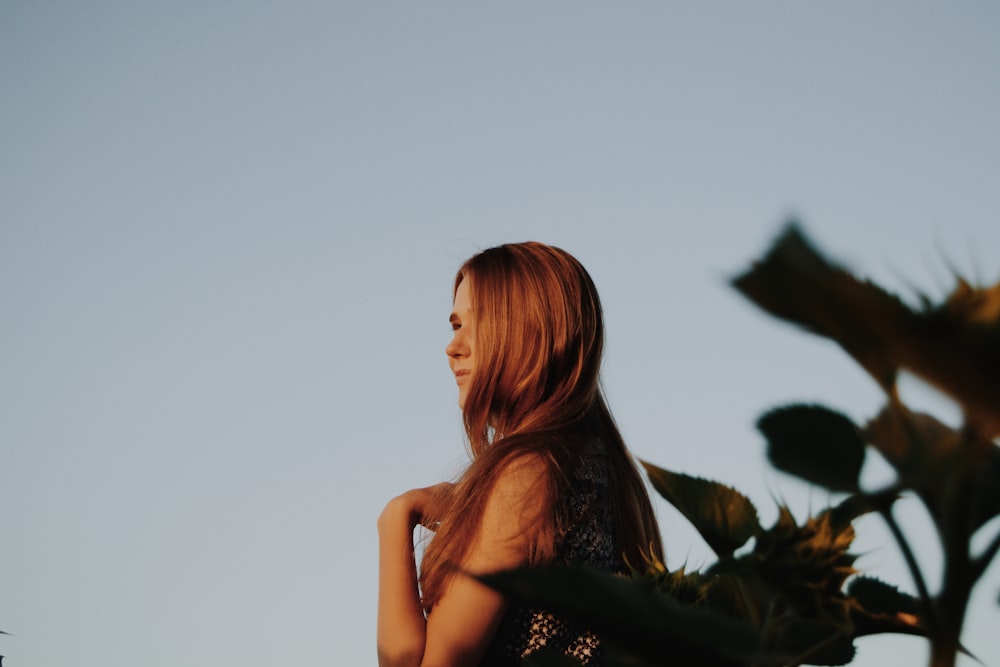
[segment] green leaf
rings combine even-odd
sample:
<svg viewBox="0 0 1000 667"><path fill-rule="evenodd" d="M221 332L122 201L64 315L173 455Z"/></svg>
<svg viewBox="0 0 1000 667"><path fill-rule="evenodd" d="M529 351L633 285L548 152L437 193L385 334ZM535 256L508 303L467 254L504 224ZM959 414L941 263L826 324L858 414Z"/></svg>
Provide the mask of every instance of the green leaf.
<svg viewBox="0 0 1000 667"><path fill-rule="evenodd" d="M856 557L848 552L854 537L853 527L849 524L838 526L833 525L831 512L824 512L809 518L799 527L787 507L781 507L774 526L758 535L752 554L757 570L762 578L777 591L801 614L810 618L822 617L847 621L847 612L842 591L844 582L856 573L853 565Z"/></svg>
<svg viewBox="0 0 1000 667"><path fill-rule="evenodd" d="M617 646L613 642L602 640L602 646L607 657L608 664L612 667L661 667L661 665L642 658L633 652L629 651L627 647ZM678 660L676 664L683 664L683 661Z"/></svg>
<svg viewBox="0 0 1000 667"><path fill-rule="evenodd" d="M874 614L882 614L895 615L899 613L909 614L915 616L919 614L919 600L915 597L901 592L894 586L872 577L857 577L851 581L848 587L848 594L854 598L867 611Z"/></svg>
<svg viewBox="0 0 1000 667"><path fill-rule="evenodd" d="M733 286L765 311L837 342L891 394L900 369L907 369L955 399L961 405L968 427L989 441L1000 435L1000 327L1000 284L987 288L972 287L960 279L952 295L940 306L914 311L893 295L868 281L860 280L820 254L794 223L788 225L762 260L732 280Z"/></svg>
<svg viewBox="0 0 1000 667"><path fill-rule="evenodd" d="M768 440L768 458L776 468L833 491L857 492L860 472L864 461L865 445L858 427L845 415L821 406L809 405L793 405L771 410L758 420L757 427Z"/></svg>
<svg viewBox="0 0 1000 667"><path fill-rule="evenodd" d="M894 354L889 353L898 334L911 324L913 314L898 299L870 282L859 280L842 268L824 258L801 231L796 223L790 222L763 259L754 263L751 269L731 280L734 287L767 312L837 342L850 354L887 390L894 386L899 366Z"/></svg>
<svg viewBox="0 0 1000 667"><path fill-rule="evenodd" d="M928 631L920 616L920 602L918 598L901 592L895 587L873 577L859 577L852 580L848 587L848 593L853 600L851 615L857 637L886 633L905 634L928 637Z"/></svg>
<svg viewBox="0 0 1000 667"><path fill-rule="evenodd" d="M904 483L908 485L918 482L929 473L936 474L951 463L958 450L961 434L942 423L930 415L911 411L899 401L891 399L880 413L865 426L863 435L885 458L899 472Z"/></svg>
<svg viewBox="0 0 1000 667"><path fill-rule="evenodd" d="M828 513L831 525L837 530L842 530L857 518L869 512L887 510L900 496L890 491L871 494L857 494L849 496L836 506L824 511Z"/></svg>
<svg viewBox="0 0 1000 667"><path fill-rule="evenodd" d="M641 460L655 489L687 518L719 557L730 556L761 528L755 507L747 497L732 488L716 482L668 471Z"/></svg>
<svg viewBox="0 0 1000 667"><path fill-rule="evenodd" d="M766 583L751 558L744 557L721 561L712 565L709 569L711 575L711 584L706 593L703 605L709 608L741 618L745 618L758 625L771 613L776 600L774 589Z"/></svg>
<svg viewBox="0 0 1000 667"><path fill-rule="evenodd" d="M975 470L972 483L976 493L973 499L974 505L972 509L972 524L977 530L1000 513L1000 447L994 446L984 452L983 459Z"/></svg>
<svg viewBox="0 0 1000 667"><path fill-rule="evenodd" d="M884 409L865 426L864 435L868 440L898 472L904 485L916 490L940 525L957 520L968 523L970 534L1000 513L1000 449L994 443L984 440L973 430L954 430L928 414L911 411L898 401L891 399ZM950 512L945 510L956 490L972 489L969 508L952 508Z"/></svg>
<svg viewBox="0 0 1000 667"><path fill-rule="evenodd" d="M959 277L953 291L942 304L921 314L910 345L914 359L910 365L915 373L952 397L962 405L967 426L985 439L992 440L1000 435L1000 354L1000 283L985 288L971 285Z"/></svg>
<svg viewBox="0 0 1000 667"><path fill-rule="evenodd" d="M842 626L832 623L807 619L796 619L783 628L777 644L782 650L789 651L796 658L789 664L802 664L832 666L846 665L855 658L853 639Z"/></svg>
<svg viewBox="0 0 1000 667"><path fill-rule="evenodd" d="M534 652L525 657L521 662L521 667L582 667L582 662L574 657L565 655L552 649L543 649Z"/></svg>
<svg viewBox="0 0 1000 667"><path fill-rule="evenodd" d="M686 573L684 566L672 572L667 570L665 565L654 558L650 570L642 571L633 571L630 576L634 581L647 584L683 604L689 606L697 606L703 601L709 588L715 586L716 578L707 576L699 572Z"/></svg>
<svg viewBox="0 0 1000 667"><path fill-rule="evenodd" d="M753 657L760 666L785 664L787 657L761 649L762 638L757 628L745 621L709 611L685 606L645 584L636 583L621 576L589 568L551 566L540 568L525 568L481 576L479 580L504 594L518 604L548 610L590 629L602 638L653 664L689 665L726 667L747 664Z"/></svg>

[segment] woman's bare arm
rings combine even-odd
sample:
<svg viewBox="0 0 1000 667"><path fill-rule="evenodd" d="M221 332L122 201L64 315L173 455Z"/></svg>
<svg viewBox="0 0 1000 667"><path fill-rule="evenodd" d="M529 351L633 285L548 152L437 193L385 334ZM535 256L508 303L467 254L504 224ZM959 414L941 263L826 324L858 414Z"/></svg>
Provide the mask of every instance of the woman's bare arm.
<svg viewBox="0 0 1000 667"><path fill-rule="evenodd" d="M413 531L420 518L420 511L416 495L420 490L414 490L395 498L386 506L378 520L379 548L379 583L377 633L379 667L402 667L419 665L424 651L425 621L419 597L413 542Z"/></svg>
<svg viewBox="0 0 1000 667"><path fill-rule="evenodd" d="M477 665L488 647L506 606L502 596L470 577L459 574L454 576L426 621L421 608L417 587L412 535L413 529L434 499L435 486L408 492L390 501L379 520L380 539L378 641L380 667L460 667ZM508 467L500 476L488 500L478 534L460 567L466 573L485 573L519 566L527 563L528 545L526 531L545 507L545 499L541 484L545 466L540 459L524 458Z"/></svg>

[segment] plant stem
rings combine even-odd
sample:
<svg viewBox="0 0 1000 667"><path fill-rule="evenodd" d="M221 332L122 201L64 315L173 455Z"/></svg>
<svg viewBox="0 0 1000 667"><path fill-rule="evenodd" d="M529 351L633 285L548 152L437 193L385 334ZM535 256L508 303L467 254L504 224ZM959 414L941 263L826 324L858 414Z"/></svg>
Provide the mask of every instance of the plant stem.
<svg viewBox="0 0 1000 667"><path fill-rule="evenodd" d="M922 614L930 637L935 635L938 624L932 601L927 586L913 552L901 529L892 514L892 507L880 511L901 551L912 576L919 596Z"/></svg>
<svg viewBox="0 0 1000 667"><path fill-rule="evenodd" d="M1000 532L994 538L979 557L973 560L973 576L976 581L983 575L993 559L1000 550Z"/></svg>

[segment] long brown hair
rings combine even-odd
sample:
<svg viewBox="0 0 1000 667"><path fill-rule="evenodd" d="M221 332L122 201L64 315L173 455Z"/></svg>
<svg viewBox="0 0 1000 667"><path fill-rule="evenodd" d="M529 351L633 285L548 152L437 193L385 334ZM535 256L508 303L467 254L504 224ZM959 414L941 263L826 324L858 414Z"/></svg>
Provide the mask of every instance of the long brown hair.
<svg viewBox="0 0 1000 667"><path fill-rule="evenodd" d="M438 532L428 545L421 564L421 586L425 610L433 607L476 536L491 489L508 465L527 455L545 461L545 484L538 490L548 510L528 530L530 549L526 559L531 564L549 563L554 557L555 538L559 530L560 500L567 496L573 465L587 439L597 437L606 447L616 546L628 562L639 567L647 553L663 558L660 533L645 487L607 406L599 381L604 342L603 313L594 283L584 267L568 252L539 243L529 242L494 247L469 258L456 275L454 292L463 281L468 281L476 325L473 330L476 365L462 411L472 459L442 511Z"/></svg>

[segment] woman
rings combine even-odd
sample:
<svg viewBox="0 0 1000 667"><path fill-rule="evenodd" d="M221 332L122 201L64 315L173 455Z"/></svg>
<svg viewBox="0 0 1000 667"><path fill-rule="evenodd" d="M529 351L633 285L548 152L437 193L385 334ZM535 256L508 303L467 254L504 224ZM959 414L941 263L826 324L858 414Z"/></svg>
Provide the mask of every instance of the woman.
<svg viewBox="0 0 1000 667"><path fill-rule="evenodd" d="M609 412L598 381L603 348L603 316L595 286L583 266L565 251L538 243L520 243L491 248L469 259L456 275L451 323L454 335L446 350L456 383L472 460L458 482L411 490L390 501L379 518L380 559L379 574L378 648L380 667L414 666L517 665L521 658L543 647L576 657L587 666L605 662L596 636L544 611L518 607L466 574L553 563L583 563L616 572L644 562L643 550L663 559L658 527L642 481ZM412 533L418 523L437 532L424 553L418 579Z"/></svg>

